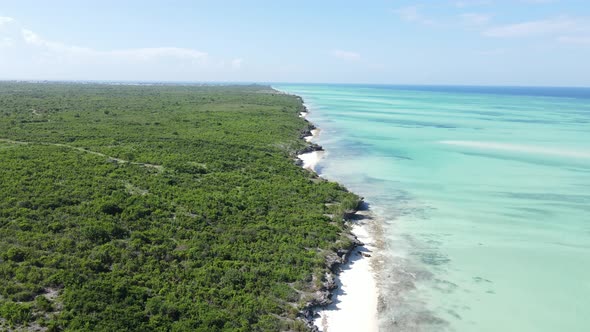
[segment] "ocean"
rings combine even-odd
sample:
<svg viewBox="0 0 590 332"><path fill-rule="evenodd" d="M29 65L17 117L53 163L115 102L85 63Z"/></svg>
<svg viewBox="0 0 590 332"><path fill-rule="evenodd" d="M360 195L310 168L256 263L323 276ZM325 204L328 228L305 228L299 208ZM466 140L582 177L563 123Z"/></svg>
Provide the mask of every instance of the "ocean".
<svg viewBox="0 0 590 332"><path fill-rule="evenodd" d="M324 177L339 182L365 198L381 230L378 235L384 242L375 255L376 280L379 286L379 325L382 331L590 331L590 89L580 88L468 87L292 84L273 84L275 89L302 96L310 112L307 118L322 130L316 141L327 151L315 170Z"/></svg>

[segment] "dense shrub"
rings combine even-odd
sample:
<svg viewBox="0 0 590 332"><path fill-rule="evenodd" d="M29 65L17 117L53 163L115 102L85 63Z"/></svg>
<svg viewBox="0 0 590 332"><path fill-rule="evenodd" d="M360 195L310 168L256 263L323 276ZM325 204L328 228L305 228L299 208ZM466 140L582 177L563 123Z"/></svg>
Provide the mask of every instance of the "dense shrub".
<svg viewBox="0 0 590 332"><path fill-rule="evenodd" d="M272 92L268 87L125 86L82 84L33 84L0 82L0 329L36 323L52 331L64 330L75 331L262 331L306 329L302 323L294 320L293 307L302 288L313 287L311 275L325 268L321 249L334 249L344 226L326 215L344 213L355 206L357 197L335 184L319 180L293 163L293 154L305 144L298 137L307 124L297 116L302 107L300 98ZM45 110L33 115L30 109Z"/></svg>

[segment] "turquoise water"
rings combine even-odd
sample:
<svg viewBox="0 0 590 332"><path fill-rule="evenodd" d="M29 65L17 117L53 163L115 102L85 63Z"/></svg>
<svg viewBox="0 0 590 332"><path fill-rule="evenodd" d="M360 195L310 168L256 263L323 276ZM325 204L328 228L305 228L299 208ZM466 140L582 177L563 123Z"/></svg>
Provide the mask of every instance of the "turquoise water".
<svg viewBox="0 0 590 332"><path fill-rule="evenodd" d="M385 331L590 331L590 89L558 89L312 85L274 85L277 89L302 96L311 112L307 118L323 130L316 141L328 151L317 170L322 176L342 183L365 198L383 226L385 245L380 255L384 262L377 276L381 294L380 327Z"/></svg>

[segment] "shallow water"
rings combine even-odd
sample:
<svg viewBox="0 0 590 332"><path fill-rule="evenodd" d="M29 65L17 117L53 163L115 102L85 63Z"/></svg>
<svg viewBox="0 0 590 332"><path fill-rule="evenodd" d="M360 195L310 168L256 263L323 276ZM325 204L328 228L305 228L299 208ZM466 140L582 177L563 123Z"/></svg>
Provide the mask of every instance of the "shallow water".
<svg viewBox="0 0 590 332"><path fill-rule="evenodd" d="M328 151L315 169L325 177L338 181L366 198L384 226L385 249L381 253L386 262L377 276L383 301L380 314L380 325L384 331L590 331L590 155L590 89L369 86L337 85L274 85L277 89L302 96L311 111L307 118L323 130L316 141Z"/></svg>

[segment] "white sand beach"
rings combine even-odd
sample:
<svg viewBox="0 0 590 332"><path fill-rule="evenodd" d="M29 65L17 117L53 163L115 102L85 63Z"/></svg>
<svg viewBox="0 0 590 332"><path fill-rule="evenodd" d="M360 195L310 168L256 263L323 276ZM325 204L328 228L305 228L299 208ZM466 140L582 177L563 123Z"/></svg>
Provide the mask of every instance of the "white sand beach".
<svg viewBox="0 0 590 332"><path fill-rule="evenodd" d="M317 164L322 157L324 153L324 151L315 151L307 153L298 155L298 158L302 160L303 162L302 168L309 169L315 172L315 168Z"/></svg>
<svg viewBox="0 0 590 332"><path fill-rule="evenodd" d="M298 158L302 160L303 164L302 167L309 170L316 171L315 167L324 154L324 151L313 151L311 152L298 155ZM304 139L308 142L310 142L315 139L319 136L320 130L318 129L313 129L310 136L306 136Z"/></svg>
<svg viewBox="0 0 590 332"><path fill-rule="evenodd" d="M334 291L333 299L334 303L319 312L319 317L315 319L314 323L322 332L355 332L360 331L367 332L378 331L377 308L378 291L371 265L372 257L360 256L360 252L371 255L373 248L373 240L367 230L367 226L356 224L352 231L365 246L356 248L352 253L348 263L342 266L342 270L337 277L338 289Z"/></svg>
<svg viewBox="0 0 590 332"><path fill-rule="evenodd" d="M311 142L311 141L319 136L319 129L315 129L311 130L311 136L307 136L304 138L307 142Z"/></svg>
<svg viewBox="0 0 590 332"><path fill-rule="evenodd" d="M342 266L336 280L338 287L333 294L333 303L317 313L319 317L314 320L314 324L323 332L344 332L348 331L355 332L361 331L366 332L378 331L377 310L378 291L371 263L372 257L366 257L360 253L371 255L374 248L373 239L368 231L368 227L360 222L355 222L351 231L365 246L357 247L350 255L348 262ZM302 167L314 171L317 164L324 155L325 151L314 151L297 156L303 161ZM320 133L320 129L314 129L311 136L304 137L306 141L310 142L318 137Z"/></svg>

